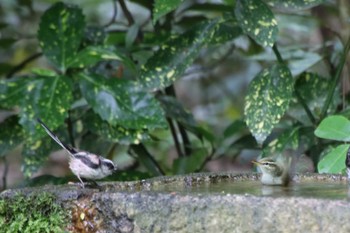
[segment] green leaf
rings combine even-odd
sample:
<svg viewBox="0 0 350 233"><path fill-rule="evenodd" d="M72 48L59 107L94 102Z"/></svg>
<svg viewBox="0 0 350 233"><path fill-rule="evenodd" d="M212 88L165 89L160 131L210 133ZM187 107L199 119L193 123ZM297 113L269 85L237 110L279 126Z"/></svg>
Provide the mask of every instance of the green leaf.
<svg viewBox="0 0 350 233"><path fill-rule="evenodd" d="M82 40L83 47L86 47L91 45L95 45L95 46L103 44L106 40L107 36L107 34L104 28L103 27L93 26L88 26L85 28L83 42Z"/></svg>
<svg viewBox="0 0 350 233"><path fill-rule="evenodd" d="M156 160L153 157L147 150L143 144L138 144L136 145L132 145L130 146L130 150L136 154L137 156L138 161L153 175L155 176L164 175L160 169L159 165L158 165Z"/></svg>
<svg viewBox="0 0 350 233"><path fill-rule="evenodd" d="M287 109L290 101L292 98L294 81L288 68L288 67L282 64L277 64L260 72L249 85L248 93L245 99L245 106L244 111L246 124L260 145L271 132L273 128L279 121L282 117Z"/></svg>
<svg viewBox="0 0 350 233"><path fill-rule="evenodd" d="M24 96L24 94L27 90L27 85L28 79L26 78L16 78L14 79L4 80L0 80L0 105L3 107L9 108L20 105L20 103L22 100Z"/></svg>
<svg viewBox="0 0 350 233"><path fill-rule="evenodd" d="M170 96L166 96L162 95L164 96L158 96L157 98L160 102L162 107L164 110L167 117L173 119L190 127L194 127L198 126L191 112L186 111L183 106L176 98Z"/></svg>
<svg viewBox="0 0 350 233"><path fill-rule="evenodd" d="M166 123L164 114L157 100L150 93L137 91L134 83L130 81L119 79L106 79L105 77L94 74L81 74L79 82L81 91L84 97L96 113L100 115L102 119L115 126L120 125L129 129L149 129L162 128L166 127Z"/></svg>
<svg viewBox="0 0 350 233"><path fill-rule="evenodd" d="M22 153L23 159L22 170L23 174L26 178L30 177L46 162L48 157L56 144L51 138L47 137L45 137L45 138L30 142L26 142L23 149Z"/></svg>
<svg viewBox="0 0 350 233"><path fill-rule="evenodd" d="M108 122L104 121L96 114L90 112L85 116L84 121L90 131L102 136L105 139L112 142L117 142L121 144L127 144L125 145L134 144L138 144L141 142L150 138L147 129L128 129L123 127L119 125L115 126L108 124Z"/></svg>
<svg viewBox="0 0 350 233"><path fill-rule="evenodd" d="M11 38L1 38L0 41L0 48L5 49L7 49L12 46L12 43L13 45L16 41L15 39Z"/></svg>
<svg viewBox="0 0 350 233"><path fill-rule="evenodd" d="M207 152L205 148L199 148L201 149L196 149L196 151L189 156L179 158L174 160L173 168L174 174L185 174L197 171L201 168L202 165L205 161L207 157Z"/></svg>
<svg viewBox="0 0 350 233"><path fill-rule="evenodd" d="M260 0L237 0L235 9L235 13L237 20L243 31L251 37L259 44L265 47L268 46L272 47L276 40L278 32L277 22L271 10L265 3Z"/></svg>
<svg viewBox="0 0 350 233"><path fill-rule="evenodd" d="M316 119L320 117L322 108L327 97L324 93L328 91L330 84L330 79L326 79L317 74L313 73L304 73L299 76L295 84L295 88L300 96L306 104ZM289 109L288 114L296 119L301 122L307 125L311 125L310 119L307 116L304 109L300 104L295 96L292 101ZM337 90L336 91L331 104L329 108L329 112L333 112L337 107L340 102L340 97Z"/></svg>
<svg viewBox="0 0 350 233"><path fill-rule="evenodd" d="M112 48L108 48L100 46L89 46L84 49L78 53L76 57L72 60L70 64L67 64L68 67L77 68L83 68L94 65L99 62L103 60L118 60L124 63L129 67L133 69L135 69L135 67L132 61L122 54L115 51L114 52Z"/></svg>
<svg viewBox="0 0 350 233"><path fill-rule="evenodd" d="M318 172L321 173L342 173L342 171L346 168L345 161L347 152L349 148L349 145L345 144L344 145L340 145L335 148L333 148L319 161L317 166L318 168Z"/></svg>
<svg viewBox="0 0 350 233"><path fill-rule="evenodd" d="M53 77L57 76L57 73L55 71L46 69L37 68L33 68L31 71L32 73L37 75L40 76L48 76Z"/></svg>
<svg viewBox="0 0 350 233"><path fill-rule="evenodd" d="M225 129L224 134L224 138L227 138L232 136L238 133L240 133L247 128L247 126L245 122L243 120L239 119L240 120L236 120L233 122Z"/></svg>
<svg viewBox="0 0 350 233"><path fill-rule="evenodd" d="M10 72L14 67L14 66L8 63L0 63L0 76L3 75L4 75Z"/></svg>
<svg viewBox="0 0 350 233"><path fill-rule="evenodd" d="M50 122L50 127L54 129L61 125L66 117L68 109L69 109L72 101L71 84L69 79L65 76L48 77L44 76L40 76L28 81L24 92L22 92L22 99L20 103L21 110L20 113L20 123L33 138L34 139L44 135L45 133L37 123L36 118L40 118L45 122Z"/></svg>
<svg viewBox="0 0 350 233"><path fill-rule="evenodd" d="M136 24L131 25L128 29L125 39L125 44L126 48L130 48L134 43L137 38L138 35L140 31L140 26L135 23Z"/></svg>
<svg viewBox="0 0 350 233"><path fill-rule="evenodd" d="M327 1L325 0L264 0L266 3L273 7L285 9L299 9L299 10L303 9L307 9L313 7L314 7L323 3Z"/></svg>
<svg viewBox="0 0 350 233"><path fill-rule="evenodd" d="M289 128L283 132L275 139L270 142L263 150L263 157L268 156L282 152L288 149L296 150L298 148L299 144L299 127L291 127L293 128Z"/></svg>
<svg viewBox="0 0 350 233"><path fill-rule="evenodd" d="M341 116L333 115L335 116L330 116L322 120L322 121L316 129L314 134L318 137L328 139L340 141L344 141L349 142L350 140L350 121L346 118L342 116Z"/></svg>
<svg viewBox="0 0 350 233"><path fill-rule="evenodd" d="M141 67L140 80L143 86L149 89L158 89L166 87L170 85L179 78L192 63L202 48L212 41L212 37L215 31L218 21L216 20L212 20L199 25L191 30L181 35L172 37L159 47L161 48L148 60L146 64Z"/></svg>
<svg viewBox="0 0 350 233"><path fill-rule="evenodd" d="M12 116L0 124L0 157L3 156L10 151L23 142L24 138L23 130L21 126L18 123L18 117L16 116Z"/></svg>
<svg viewBox="0 0 350 233"><path fill-rule="evenodd" d="M83 37L85 25L84 18L81 9L73 5L68 5L61 2L58 2L48 9L41 18L38 34L38 40L45 56L63 72L67 69L67 65L73 60L77 53Z"/></svg>
<svg viewBox="0 0 350 233"><path fill-rule="evenodd" d="M155 0L153 12L153 24L155 24L158 19L164 15L165 15L178 7L184 0L170 0L172 1L166 0Z"/></svg>
<svg viewBox="0 0 350 233"><path fill-rule="evenodd" d="M234 39L242 35L242 29L236 24L238 23L232 24L232 22L230 22L230 24L227 22L223 23L219 23L216 29L212 38L211 44L221 44Z"/></svg>

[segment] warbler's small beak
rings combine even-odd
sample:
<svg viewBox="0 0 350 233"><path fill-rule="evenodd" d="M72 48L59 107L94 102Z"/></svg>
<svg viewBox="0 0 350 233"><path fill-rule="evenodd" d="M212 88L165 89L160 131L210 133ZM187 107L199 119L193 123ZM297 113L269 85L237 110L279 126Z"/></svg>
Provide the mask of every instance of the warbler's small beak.
<svg viewBox="0 0 350 233"><path fill-rule="evenodd" d="M257 161L253 161L255 160L251 161L252 163L258 166L262 164L261 163Z"/></svg>

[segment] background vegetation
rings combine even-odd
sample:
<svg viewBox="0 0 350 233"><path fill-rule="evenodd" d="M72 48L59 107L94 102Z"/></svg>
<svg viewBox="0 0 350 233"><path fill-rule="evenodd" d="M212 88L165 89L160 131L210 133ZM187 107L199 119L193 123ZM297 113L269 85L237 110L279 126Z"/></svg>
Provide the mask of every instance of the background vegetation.
<svg viewBox="0 0 350 233"><path fill-rule="evenodd" d="M39 117L65 141L76 147L103 155L117 162L121 171L108 179L114 180L126 180L203 171L226 170L237 172L249 167L250 160L259 155L264 156L290 149L294 150L296 159L309 158L314 171L338 173L344 172L347 144L338 144L349 141L350 130L348 100L348 83L349 73L347 59L350 43L350 3L345 0L330 1L322 0L242 0L204 1L194 0L154 1L134 0L74 1L74 5L57 1L2 1L0 16L0 50L0 106L2 120L0 124L0 157L2 161L1 175L4 189L7 181L19 184L18 180L11 179L14 151L21 154L20 161L25 185L38 185L46 183L64 183L72 177L56 178L57 174L40 170L47 165L50 153L58 148L34 120Z"/></svg>

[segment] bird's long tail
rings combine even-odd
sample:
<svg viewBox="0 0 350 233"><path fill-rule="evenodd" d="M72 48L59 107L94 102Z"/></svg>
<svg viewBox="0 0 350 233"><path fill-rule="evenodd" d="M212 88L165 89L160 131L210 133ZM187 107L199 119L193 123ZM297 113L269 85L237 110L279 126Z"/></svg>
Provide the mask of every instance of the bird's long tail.
<svg viewBox="0 0 350 233"><path fill-rule="evenodd" d="M74 155L78 152L75 149L70 146L65 144L61 142L57 136L52 132L40 118L37 119L38 122L45 130L50 137L64 149L72 156L74 157Z"/></svg>

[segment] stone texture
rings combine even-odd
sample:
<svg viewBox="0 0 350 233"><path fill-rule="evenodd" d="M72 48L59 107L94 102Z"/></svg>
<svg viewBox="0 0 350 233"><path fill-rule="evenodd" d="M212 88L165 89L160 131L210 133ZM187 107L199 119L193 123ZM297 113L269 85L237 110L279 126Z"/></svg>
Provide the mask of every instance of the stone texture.
<svg viewBox="0 0 350 233"><path fill-rule="evenodd" d="M74 207L80 200L88 201L98 210L96 218L102 219L98 226L98 232L188 232L257 232L261 233L280 232L350 232L350 204L346 199L340 200L293 197L268 197L248 195L239 195L223 193L186 193L153 191L165 184L173 184L189 186L204 185L209 182L219 182L224 179L233 182L258 179L257 174L245 175L237 175L226 173L213 174L209 173L184 176L164 177L141 181L109 183L103 184L100 190L94 189L82 189L70 186L44 186L37 189L54 193L58 199L68 210ZM341 176L323 175L300 175L296 177L299 183L305 180L317 182L329 181L346 182L345 178ZM37 190L33 189L27 189L9 190L1 194L2 197L12 197L15 192L22 192L27 194Z"/></svg>

